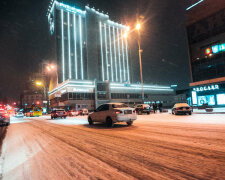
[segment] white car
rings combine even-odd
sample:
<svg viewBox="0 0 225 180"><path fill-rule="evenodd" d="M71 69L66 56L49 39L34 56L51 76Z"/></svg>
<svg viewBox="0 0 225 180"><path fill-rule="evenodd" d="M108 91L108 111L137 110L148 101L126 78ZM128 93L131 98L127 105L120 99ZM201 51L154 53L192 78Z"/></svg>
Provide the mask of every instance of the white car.
<svg viewBox="0 0 225 180"><path fill-rule="evenodd" d="M112 127L114 123L121 122L126 122L128 126L129 125L132 125L134 120L138 119L137 118L136 112L135 108L131 108L126 105L122 103L106 103L108 104L104 104L98 107L93 113L89 114L88 119L89 124L91 125L95 122L100 122L107 123L105 124L109 127Z"/></svg>
<svg viewBox="0 0 225 180"><path fill-rule="evenodd" d="M15 117L19 118L23 118L24 116L25 115L21 112L17 112L15 116Z"/></svg>
<svg viewBox="0 0 225 180"><path fill-rule="evenodd" d="M187 114L191 115L192 114L192 110L190 106L186 103L176 103L172 109L172 114L176 115L179 114Z"/></svg>

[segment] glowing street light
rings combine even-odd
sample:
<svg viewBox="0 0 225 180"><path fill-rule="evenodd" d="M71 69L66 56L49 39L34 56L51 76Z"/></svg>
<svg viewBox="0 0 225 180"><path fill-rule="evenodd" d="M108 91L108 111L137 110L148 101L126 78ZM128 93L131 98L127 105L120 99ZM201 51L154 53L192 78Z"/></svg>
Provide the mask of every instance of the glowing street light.
<svg viewBox="0 0 225 180"><path fill-rule="evenodd" d="M129 32L130 30L130 26L126 26L126 31Z"/></svg>
<svg viewBox="0 0 225 180"><path fill-rule="evenodd" d="M42 86L43 85L41 81L36 81L36 85L38 86Z"/></svg>
<svg viewBox="0 0 225 180"><path fill-rule="evenodd" d="M127 38L128 37L128 33L126 31L123 36L125 37L123 38Z"/></svg>
<svg viewBox="0 0 225 180"><path fill-rule="evenodd" d="M55 70L55 65L51 64L50 65L46 65L48 66L46 67L49 72L53 70Z"/></svg>
<svg viewBox="0 0 225 180"><path fill-rule="evenodd" d="M136 29L139 30L140 30L141 26L141 24L139 22L136 26Z"/></svg>

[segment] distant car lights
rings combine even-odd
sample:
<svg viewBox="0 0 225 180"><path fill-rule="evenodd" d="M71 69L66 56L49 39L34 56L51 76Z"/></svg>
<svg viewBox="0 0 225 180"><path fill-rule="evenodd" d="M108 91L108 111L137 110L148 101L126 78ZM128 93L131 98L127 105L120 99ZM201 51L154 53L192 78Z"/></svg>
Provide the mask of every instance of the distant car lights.
<svg viewBox="0 0 225 180"><path fill-rule="evenodd" d="M207 48L205 51L206 55L209 55L213 53L214 54L215 54L225 51L225 43L221 44L215 45L210 48Z"/></svg>

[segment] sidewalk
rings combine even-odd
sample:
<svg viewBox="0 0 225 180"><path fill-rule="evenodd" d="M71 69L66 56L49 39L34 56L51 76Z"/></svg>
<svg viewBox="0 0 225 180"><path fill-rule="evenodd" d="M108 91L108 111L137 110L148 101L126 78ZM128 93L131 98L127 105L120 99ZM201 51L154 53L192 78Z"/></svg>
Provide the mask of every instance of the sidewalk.
<svg viewBox="0 0 225 180"><path fill-rule="evenodd" d="M213 112L206 112L206 110L204 109L193 109L193 113L196 114L225 114L225 108L213 108Z"/></svg>

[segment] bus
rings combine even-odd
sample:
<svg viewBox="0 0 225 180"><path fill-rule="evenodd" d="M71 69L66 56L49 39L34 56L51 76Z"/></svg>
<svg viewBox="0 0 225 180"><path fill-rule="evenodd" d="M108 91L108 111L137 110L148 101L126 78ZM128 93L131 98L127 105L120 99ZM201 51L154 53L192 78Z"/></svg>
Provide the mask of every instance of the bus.
<svg viewBox="0 0 225 180"><path fill-rule="evenodd" d="M27 108L26 111L26 116L29 117L37 117L42 116L43 109L40 107L35 106L31 108Z"/></svg>

